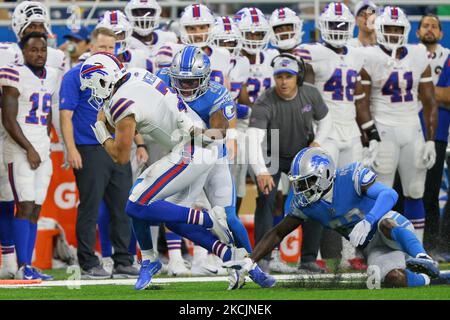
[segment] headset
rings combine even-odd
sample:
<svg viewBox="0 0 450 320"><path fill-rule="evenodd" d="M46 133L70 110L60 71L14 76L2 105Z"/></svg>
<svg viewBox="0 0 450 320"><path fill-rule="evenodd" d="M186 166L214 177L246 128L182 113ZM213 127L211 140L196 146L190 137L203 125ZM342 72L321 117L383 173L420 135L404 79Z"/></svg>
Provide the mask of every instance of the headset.
<svg viewBox="0 0 450 320"><path fill-rule="evenodd" d="M297 77L297 84L298 86L302 86L305 78L306 68L305 62L302 58L289 53L282 53L272 59L270 66L273 68L277 59L282 58L287 58L293 60L297 63L299 71Z"/></svg>

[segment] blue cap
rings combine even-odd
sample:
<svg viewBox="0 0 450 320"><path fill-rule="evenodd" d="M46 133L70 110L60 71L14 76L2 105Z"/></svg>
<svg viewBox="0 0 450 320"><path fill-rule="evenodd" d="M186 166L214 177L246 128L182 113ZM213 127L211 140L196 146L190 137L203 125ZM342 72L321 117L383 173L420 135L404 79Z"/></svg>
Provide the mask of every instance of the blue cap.
<svg viewBox="0 0 450 320"><path fill-rule="evenodd" d="M70 31L72 32L63 36L64 39L76 39L82 41L89 41L90 37L90 34L87 28L83 26L81 26L81 27L78 31L74 30Z"/></svg>

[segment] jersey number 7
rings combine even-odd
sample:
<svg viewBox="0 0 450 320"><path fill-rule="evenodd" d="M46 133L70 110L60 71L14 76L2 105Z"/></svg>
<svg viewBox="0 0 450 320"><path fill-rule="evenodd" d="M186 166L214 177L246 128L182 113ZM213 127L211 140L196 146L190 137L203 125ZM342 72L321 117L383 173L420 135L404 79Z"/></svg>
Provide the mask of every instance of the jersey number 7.
<svg viewBox="0 0 450 320"><path fill-rule="evenodd" d="M30 97L30 102L32 103L32 107L29 113L25 118L25 122L29 124L39 124L39 122L43 125L47 125L47 116L51 109L51 103L52 95L48 93L44 94L42 97L42 112L45 114L38 117L36 114L39 107L40 97L39 93L33 93Z"/></svg>

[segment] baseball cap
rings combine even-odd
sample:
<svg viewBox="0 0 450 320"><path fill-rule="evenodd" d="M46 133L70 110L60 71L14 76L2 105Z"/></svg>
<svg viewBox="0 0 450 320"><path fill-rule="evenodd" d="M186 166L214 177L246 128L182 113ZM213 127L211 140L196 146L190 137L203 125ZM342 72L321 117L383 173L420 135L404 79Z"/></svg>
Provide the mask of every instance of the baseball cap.
<svg viewBox="0 0 450 320"><path fill-rule="evenodd" d="M287 57L278 57L274 62L274 75L275 75L286 72L294 75L298 75L299 69L299 67L297 61Z"/></svg>
<svg viewBox="0 0 450 320"><path fill-rule="evenodd" d="M87 41L90 39L90 35L88 30L86 27L82 26L81 27L78 31L76 31L72 30L71 33L67 34L62 37L65 39L76 39L82 41Z"/></svg>
<svg viewBox="0 0 450 320"><path fill-rule="evenodd" d="M366 8L371 8L374 10L378 9L377 8L375 4L372 1L368 0L362 0L364 1L360 1L355 5L354 10L354 15L356 16L363 10L368 9Z"/></svg>

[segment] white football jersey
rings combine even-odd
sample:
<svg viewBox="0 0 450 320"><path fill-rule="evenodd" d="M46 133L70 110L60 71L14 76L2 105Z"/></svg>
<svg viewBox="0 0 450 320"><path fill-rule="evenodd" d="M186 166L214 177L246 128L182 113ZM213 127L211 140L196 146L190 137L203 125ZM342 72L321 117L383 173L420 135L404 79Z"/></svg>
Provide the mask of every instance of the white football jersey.
<svg viewBox="0 0 450 320"><path fill-rule="evenodd" d="M259 96L267 89L275 85L275 82L273 76L273 69L271 65L272 60L279 54L278 50L274 49L266 49L261 51L259 55L256 55L256 60L254 64L250 63L250 72L249 76L247 80L247 91L251 102L254 103Z"/></svg>
<svg viewBox="0 0 450 320"><path fill-rule="evenodd" d="M223 85L225 84L225 77L227 77L230 71L230 63L231 57L230 52L226 49L218 47L207 47L210 49L205 51L208 56L210 60L211 66L211 74L210 79ZM182 50L186 46L183 44L173 43L169 43L160 47L155 57L155 63L158 70L165 67L169 67L176 53Z"/></svg>
<svg viewBox="0 0 450 320"><path fill-rule="evenodd" d="M238 99L243 84L246 84L249 76L250 70L250 63L247 57L241 56L231 57L230 65L231 67L229 74L230 88L230 93L233 99L234 100Z"/></svg>
<svg viewBox="0 0 450 320"><path fill-rule="evenodd" d="M364 56L359 49L351 47L344 47L344 54L339 54L322 44L308 44L302 45L299 53L306 63L308 63L312 66L315 76L315 84L321 93L330 111L334 124L333 137L338 137L342 139L348 139L361 135L355 119L356 113L354 98L354 93L358 77L364 63Z"/></svg>
<svg viewBox="0 0 450 320"><path fill-rule="evenodd" d="M118 56L119 60L124 64L127 69L132 68L141 68L151 71L151 66L149 70L147 65L151 64L148 59L149 57L146 52L146 51L139 49L129 49L124 52Z"/></svg>
<svg viewBox="0 0 450 320"><path fill-rule="evenodd" d="M191 109L159 78L155 75L143 69L129 69L131 76L116 92L113 96L109 105L105 110L108 121L113 127L123 118L133 114L136 121L136 129L140 134L149 136L157 143L170 149L177 145L179 140L173 137L179 129L188 130L194 123L196 127L204 127L203 122L197 114Z"/></svg>
<svg viewBox="0 0 450 320"><path fill-rule="evenodd" d="M8 86L16 88L19 91L17 120L25 136L40 155L42 161L49 157L50 149L50 139L47 133L47 116L51 110L53 97L59 89L57 81L59 73L56 69L49 67L45 67L43 75L39 77L34 74L27 66L11 64L0 68L0 86ZM7 136L4 145L5 156L20 152L25 152L13 139Z"/></svg>
<svg viewBox="0 0 450 320"><path fill-rule="evenodd" d="M366 59L364 68L368 73L371 79L371 113L373 118L378 122L383 124L392 126L407 125L419 125L419 119L418 115L419 109L418 90L420 81L423 73L429 65L426 47L420 44L418 45L405 45L401 59L395 59L391 57L390 53L385 52L380 46L375 46L365 49Z"/></svg>

